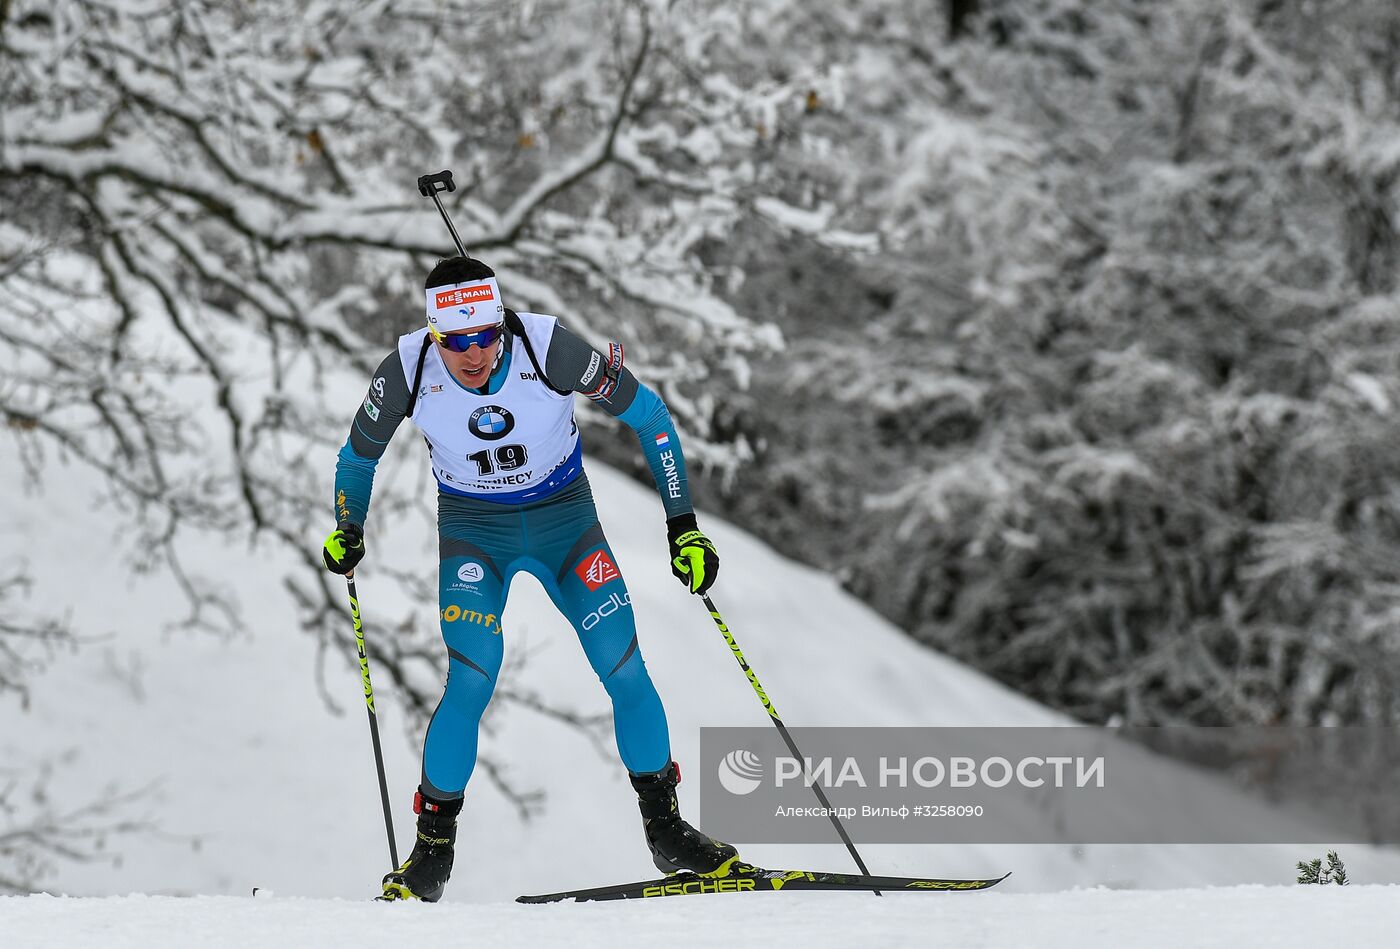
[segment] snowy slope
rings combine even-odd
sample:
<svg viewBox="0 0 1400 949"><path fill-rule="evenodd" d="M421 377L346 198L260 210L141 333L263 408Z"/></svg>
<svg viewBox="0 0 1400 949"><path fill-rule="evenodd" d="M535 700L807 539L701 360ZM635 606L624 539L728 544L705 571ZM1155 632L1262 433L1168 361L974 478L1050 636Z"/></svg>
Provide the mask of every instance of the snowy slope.
<svg viewBox="0 0 1400 949"><path fill-rule="evenodd" d="M0 756L23 776L48 755L67 756L47 790L56 801L84 801L111 785L155 788L148 810L161 832L119 842L120 863L68 864L44 881L50 893L246 895L257 884L284 896L355 897L372 894L388 862L357 670L336 660L328 664L327 686L342 714L330 712L315 689L315 645L296 630L276 555L204 545L187 550L188 566L242 594L244 633L229 641L164 629L179 613L167 581L128 575L93 538L94 515L72 509L54 517L55 500L90 496L81 470L53 465L42 493L15 500L0 523L0 544L25 554L38 581L35 596L71 606L76 628L113 635L60 660L33 682L34 703L26 714L10 699L0 704ZM840 590L830 577L787 561L718 517L701 515L725 559L715 599L788 724L1048 724L1060 718L976 673L917 645ZM482 745L503 759L514 782L548 791L547 812L526 825L497 790L477 779L469 789L450 901L500 901L521 892L649 876L634 801L610 744L600 751L548 717L515 708L494 719ZM700 724L765 724L761 708L704 610L668 574L660 507L655 494L598 465L590 469L603 520L631 588L645 656L669 712L675 756L683 763L697 757ZM875 872L981 876L1016 871L1004 887L1022 892L1085 885L1165 887L1213 883L1290 883L1293 862L1318 847L871 847L861 849ZM582 711L604 711L607 701L572 634L533 579L519 578L504 618L508 655L530 653L517 682ZM376 637L388 635L375 618L399 613L376 576L373 558L435 569L431 531L407 520L400 526L377 525L370 561L358 577L371 651ZM379 699L401 853L412 835L408 804L417 781L419 736L407 736L394 692L381 684ZM839 846L751 846L744 855L759 863L848 870L850 860ZM1356 882L1400 881L1400 862L1394 855L1343 849ZM1205 780L1175 803L1210 815L1232 795ZM696 813L695 779L681 785L682 807ZM421 623L436 623L434 604L417 606ZM402 450L385 465L408 465Z"/></svg>
<svg viewBox="0 0 1400 949"><path fill-rule="evenodd" d="M216 949L255 946L261 949L343 949L347 946L569 946L578 949L614 949L619 946L714 947L792 945L798 933L804 949L925 946L1058 949L1128 946L1144 949L1231 949L1272 946L1378 947L1392 944L1400 919L1400 890L1393 886L1255 887L1158 891L1083 890L1052 894L985 893L902 895L879 898L859 894L724 896L603 904L437 906L300 899L130 897L80 900L41 896L0 898L0 921L8 946L71 949L100 945L108 949Z"/></svg>

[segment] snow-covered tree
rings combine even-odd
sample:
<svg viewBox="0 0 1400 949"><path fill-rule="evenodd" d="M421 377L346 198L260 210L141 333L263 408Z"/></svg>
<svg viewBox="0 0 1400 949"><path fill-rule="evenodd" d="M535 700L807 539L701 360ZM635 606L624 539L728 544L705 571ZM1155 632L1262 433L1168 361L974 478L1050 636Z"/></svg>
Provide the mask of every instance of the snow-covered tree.
<svg viewBox="0 0 1400 949"><path fill-rule="evenodd" d="M885 602L923 635L1046 700L1091 720L1242 722L1395 721L1392 568L1400 537L1389 479L1397 459L1389 434L1399 333L1379 315L1394 312L1395 255L1387 252L1397 211L1394 176L1396 49L1376 36L1395 35L1396 13L1385 4L1320 4L1295 15L1270 4L985 4L975 57L961 44L954 69L989 107L970 167L991 182L981 198L975 186L916 210L955 256L970 247L970 315L945 335L942 390L963 393L968 436L920 455L928 468L872 501L917 542L876 562L858 584L873 595L891 571L901 578Z"/></svg>
<svg viewBox="0 0 1400 949"><path fill-rule="evenodd" d="M632 368L667 397L696 466L727 470L753 453L742 434L715 426L720 394L746 385L748 359L782 345L774 328L740 314L718 293L734 276L712 273L696 253L702 241L722 241L766 196L769 167L751 98L710 61L709 45L728 25L721 5L690 7L630 0L594 4L387 0L364 3L231 4L210 0L17 0L0 4L0 173L0 432L35 484L57 458L102 471L113 516L99 527L135 569L164 572L186 594L192 626L236 628L239 592L185 568L182 545L216 542L253 558L270 551L298 565L284 580L302 605L301 624L347 664L353 652L343 586L320 566L319 541L333 521L329 479L361 386L395 337L420 326L420 280L453 243L414 183L420 174L453 168L458 186L447 202L469 251L493 265L513 306L557 314L589 340L624 339ZM419 715L432 712L444 661L429 606L380 624L399 631L376 642L376 669ZM382 519L423 511L421 478L381 479L375 512ZM495 706L523 705L590 728L592 717L504 687ZM415 597L424 592L422 572L383 569ZM799 93L770 89L765 109Z"/></svg>
<svg viewBox="0 0 1400 949"><path fill-rule="evenodd" d="M1238 722L1394 721L1393 563L1400 552L1391 479L1397 355L1394 234L1400 20L1389 3L980 2L953 27L920 3L880 0L793 20L768 3L755 36L782 75L819 61L826 68L797 133L769 145L794 170L788 185L844 234L874 234L874 243L804 240L798 254L751 269L737 296L749 310L768 305L790 341L779 376L761 373L746 423L762 434L760 464L742 472L733 501L760 532L841 572L852 589L918 635L1043 700L1090 720Z"/></svg>

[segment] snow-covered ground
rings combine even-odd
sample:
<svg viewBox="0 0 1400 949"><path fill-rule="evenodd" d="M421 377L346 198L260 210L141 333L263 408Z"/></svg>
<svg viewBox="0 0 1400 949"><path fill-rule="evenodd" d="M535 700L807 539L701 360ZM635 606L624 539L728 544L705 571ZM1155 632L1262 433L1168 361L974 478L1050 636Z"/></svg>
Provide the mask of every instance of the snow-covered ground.
<svg viewBox="0 0 1400 949"><path fill-rule="evenodd" d="M881 898L860 894L768 894L752 897L722 896L595 904L390 905L342 900L210 897L189 899L137 896L79 900L43 896L0 898L0 921L6 946L63 949L98 946L108 949L220 949L227 946L272 949L343 949L347 946L567 946L581 949L653 946L677 947L802 946L806 949L916 946L1059 949L1132 946L1147 949L1198 949L1285 946L1379 947L1392 944L1400 921L1400 890L1393 886L1303 887L1240 886L1190 890L1118 891L1099 889L1033 894L1006 892L904 895Z"/></svg>
<svg viewBox="0 0 1400 949"><path fill-rule="evenodd" d="M341 705L334 713L317 694L315 645L297 629L275 555L192 544L188 568L243 594L244 630L232 640L165 629L180 607L166 580L131 575L94 537L92 512L54 513L58 500L89 496L82 471L54 464L40 493L8 498L0 543L23 556L38 581L33 597L69 607L78 630L112 635L59 659L32 681L32 708L0 701L0 761L25 785L45 759L61 759L45 789L53 806L88 800L110 787L154 789L137 811L158 820L160 831L114 840L115 860L60 864L41 884L50 893L92 897L149 893L130 899L0 899L0 945L164 945L151 932L179 934L170 945L341 945L384 937L511 934L512 940L600 945L616 925L690 946L724 942L726 927L743 927L746 943L800 937L812 945L844 945L873 933L885 945L950 935L949 945L1023 945L1029 927L1046 946L1090 934L1097 944L1167 945L1262 944L1261 931L1298 941L1342 938L1341 921L1359 933L1393 913L1399 891L1378 887L1247 889L1222 891L1045 893L1074 887L1143 888L1292 883L1294 860L1322 854L1319 846L866 846L862 851L873 872L985 877L1015 871L996 893L877 899L858 896L672 900L658 906L517 907L507 901L516 894L652 876L630 788L610 746L597 749L554 720L517 707L496 718L482 745L504 763L513 782L547 791L547 812L527 824L480 774L467 793L455 879L438 907L385 907L307 899L373 895L388 862L357 669L336 659L328 663L327 687ZM912 641L844 593L829 576L786 560L719 517L701 515L725 559L715 599L788 724L1052 724L1059 716ZM659 503L652 492L599 465L590 468L602 518L629 582L648 665L666 702L679 761L696 759L700 725L765 723L765 715L704 610L669 575ZM607 702L570 630L532 579L520 579L504 617L508 652L530 652L516 682L583 711L605 711ZM390 634L376 619L400 614L373 566L375 556L436 570L430 533L407 524L397 532L382 524L359 582L370 644ZM420 737L407 735L393 689L377 689L401 854L408 846ZM852 869L840 846L744 846L747 859L772 866ZM1400 859L1392 852L1345 846L1342 854L1357 884L1400 882ZM1235 795L1212 781L1174 779L1162 788L1205 817ZM680 786L683 810L697 813L695 778ZM245 899L255 884L278 893L271 902ZM436 623L434 604L417 606L421 623Z"/></svg>

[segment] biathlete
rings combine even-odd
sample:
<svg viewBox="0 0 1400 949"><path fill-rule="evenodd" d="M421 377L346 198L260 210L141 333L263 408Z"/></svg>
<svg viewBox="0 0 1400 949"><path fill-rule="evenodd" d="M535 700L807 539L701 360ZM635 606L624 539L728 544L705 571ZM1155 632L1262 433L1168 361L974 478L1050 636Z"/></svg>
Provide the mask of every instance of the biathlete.
<svg viewBox="0 0 1400 949"><path fill-rule="evenodd" d="M479 724L501 669L504 638L501 620L512 578L523 569L536 577L571 625L612 702L617 748L637 793L646 841L658 869L723 876L737 860L736 848L705 835L680 818L675 790L680 774L671 756L665 711L644 664L626 585L597 517L574 417L574 397L580 392L636 431L664 506L673 573L695 594L704 594L714 582L720 564L713 544L698 528L691 504L682 447L665 403L624 366L622 346L612 342L602 354L547 315L506 310L493 271L479 260L458 256L440 261L425 280L426 327L402 337L377 370L335 465L336 528L324 541L324 564L338 575L352 571L366 553L364 529L376 464L403 419L410 418L425 436L438 489L440 627L449 662L445 690L425 735L419 791L414 798L418 837L405 863L382 879L385 898L439 900L452 868L458 814L476 761Z"/></svg>

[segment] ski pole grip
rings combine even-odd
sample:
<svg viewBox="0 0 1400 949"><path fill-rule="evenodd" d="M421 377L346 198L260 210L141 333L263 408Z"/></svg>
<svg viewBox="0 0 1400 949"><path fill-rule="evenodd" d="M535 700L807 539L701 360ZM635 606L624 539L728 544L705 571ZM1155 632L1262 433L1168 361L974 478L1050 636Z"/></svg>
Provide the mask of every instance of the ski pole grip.
<svg viewBox="0 0 1400 949"><path fill-rule="evenodd" d="M455 186L451 170L444 170L438 173L420 176L417 180L418 188L423 197L432 197L439 192L454 192Z"/></svg>

